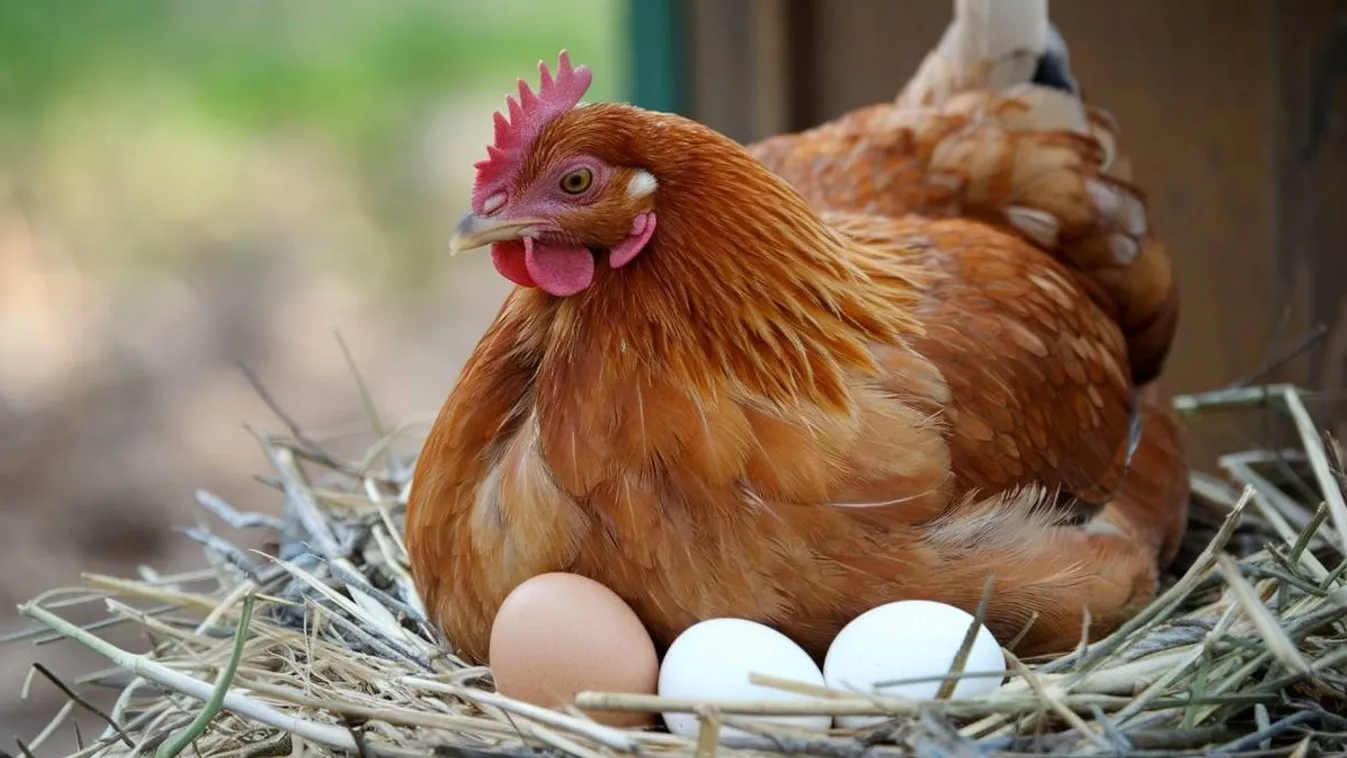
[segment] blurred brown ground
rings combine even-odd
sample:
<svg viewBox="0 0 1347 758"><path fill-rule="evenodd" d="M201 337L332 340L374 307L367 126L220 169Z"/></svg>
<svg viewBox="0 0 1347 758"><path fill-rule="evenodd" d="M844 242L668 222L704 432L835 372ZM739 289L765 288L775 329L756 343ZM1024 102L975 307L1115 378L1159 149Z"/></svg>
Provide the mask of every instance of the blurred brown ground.
<svg viewBox="0 0 1347 758"><path fill-rule="evenodd" d="M199 520L192 493L205 487L239 507L275 511L278 495L250 478L266 466L243 422L281 428L243 378L234 361L248 362L287 411L312 430L361 423L360 404L333 332L344 338L389 420L434 412L507 289L483 256L434 267L433 297L404 305L362 290L359 280L327 271L324 262L348 247L376 262L387 242L365 220L342 163L297 144L251 149L219 161L220 146L204 142L199 155L178 153L149 161L165 136L126 125L123 132L90 152L96 160L121 163L134 177L85 164L41 187L0 186L0 479L5 526L0 538L0 630L14 627L14 605L52 587L74 584L82 571L128 575L144 562L163 572L201 566L202 551L170 528ZM443 204L444 239L466 198L471 161L484 143L496 98L467 98L447 111L407 156ZM24 645L0 646L0 735L31 737L61 703L52 686L38 682L28 703L17 701L19 685L35 657L66 675L86 672L103 665L68 642L37 649ZM78 259L74 249L121 229L126 208L135 208L135 221L193 263L184 272L119 290L115 275ZM204 192L161 192L159 184L182 186L205 162L218 162ZM236 256L219 250L242 239L251 252ZM57 206L65 224L57 223L46 210Z"/></svg>

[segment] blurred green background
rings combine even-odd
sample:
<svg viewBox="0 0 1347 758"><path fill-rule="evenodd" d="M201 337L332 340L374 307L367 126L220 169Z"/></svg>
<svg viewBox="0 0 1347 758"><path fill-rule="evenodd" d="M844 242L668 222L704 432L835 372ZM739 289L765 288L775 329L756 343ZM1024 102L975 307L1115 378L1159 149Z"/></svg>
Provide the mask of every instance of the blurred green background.
<svg viewBox="0 0 1347 758"><path fill-rule="evenodd" d="M520 76L536 83L536 63L565 49L596 72L589 100L625 98L631 86L628 2L620 0L8 0L0 4L0 494L0 609L77 580L80 570L129 575L142 563L166 570L200 565L201 552L170 529L197 520L191 494L202 486L247 509L276 509L276 494L250 480L267 468L242 423L278 425L243 380L235 361L245 361L263 377L278 400L311 431L362 429L360 403L332 333L342 333L388 418L433 414L508 288L482 255L447 259L445 242L468 203L473 168L491 134L491 115ZM0 735L31 739L64 700L46 683L35 684L26 703L17 696L28 665L37 658L69 677L102 666L67 644L0 647ZM21 622L0 610L0 635Z"/></svg>
<svg viewBox="0 0 1347 758"><path fill-rule="evenodd" d="M102 233L94 246L80 244L81 252L135 271L191 256L155 214L227 199L230 184L237 191L248 155L263 147L300 143L297 152L326 152L355 185L351 188L378 233L392 243L376 251L364 250L353 260L334 256L330 265L358 269L400 289L426 280L420 267L442 256L444 197L422 191L433 173L461 166L425 166L427 132L459 101L499 100L516 76L532 76L539 58L553 60L562 46L597 70L592 100L625 95L624 3L614 0L560 3L537 0L398 0L229 0L139 0L52 2L16 0L0 5L0 167L13 181L36 186L41 204L77 228L91 223ZM489 114L477 108L479 126L489 124ZM121 220L98 219L117 212Z"/></svg>

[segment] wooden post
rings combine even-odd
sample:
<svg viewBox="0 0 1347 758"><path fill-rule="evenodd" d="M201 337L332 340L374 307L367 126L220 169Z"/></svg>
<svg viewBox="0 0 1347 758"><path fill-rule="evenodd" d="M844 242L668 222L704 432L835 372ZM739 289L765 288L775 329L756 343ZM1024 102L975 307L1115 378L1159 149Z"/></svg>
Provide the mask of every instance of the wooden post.
<svg viewBox="0 0 1347 758"><path fill-rule="evenodd" d="M645 108L676 113L683 112L687 104L687 85L685 73L687 54L685 4L682 0L633 0L627 8L630 34L633 76L630 95L632 102Z"/></svg>

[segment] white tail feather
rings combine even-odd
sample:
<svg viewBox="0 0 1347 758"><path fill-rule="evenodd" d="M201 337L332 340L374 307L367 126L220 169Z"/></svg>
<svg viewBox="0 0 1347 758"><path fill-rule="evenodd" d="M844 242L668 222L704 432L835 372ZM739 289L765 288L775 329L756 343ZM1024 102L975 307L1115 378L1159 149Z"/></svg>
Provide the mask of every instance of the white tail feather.
<svg viewBox="0 0 1347 758"><path fill-rule="evenodd" d="M942 101L957 92L972 89L1002 90L1032 81L1041 57L1050 50L1065 55L1064 44L1051 25L1047 0L953 0L954 17L937 46L927 57L899 100L902 105L919 105Z"/></svg>
<svg viewBox="0 0 1347 758"><path fill-rule="evenodd" d="M964 54L981 59L999 59L1020 51L1029 51L1036 57L1048 49L1050 34L1048 0L954 0L954 21L951 25L951 31L958 27L965 40Z"/></svg>

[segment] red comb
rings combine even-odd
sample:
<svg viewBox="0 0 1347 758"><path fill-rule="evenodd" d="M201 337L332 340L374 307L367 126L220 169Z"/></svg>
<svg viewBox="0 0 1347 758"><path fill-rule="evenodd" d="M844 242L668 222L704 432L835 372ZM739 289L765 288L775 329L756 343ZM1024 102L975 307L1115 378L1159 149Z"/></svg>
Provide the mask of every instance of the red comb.
<svg viewBox="0 0 1347 758"><path fill-rule="evenodd" d="M473 193L474 212L482 213L484 201L501 190L517 167L524 151L548 123L576 106L592 82L592 73L587 66L572 67L567 51L561 50L555 79L544 61L538 64L541 82L536 95L522 78L518 80L518 101L512 95L506 98L509 119L498 110L494 116L495 133L494 144L487 146L488 158L474 164L477 172Z"/></svg>

